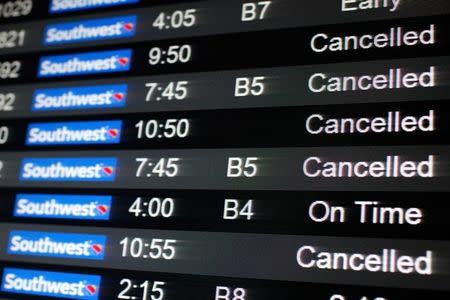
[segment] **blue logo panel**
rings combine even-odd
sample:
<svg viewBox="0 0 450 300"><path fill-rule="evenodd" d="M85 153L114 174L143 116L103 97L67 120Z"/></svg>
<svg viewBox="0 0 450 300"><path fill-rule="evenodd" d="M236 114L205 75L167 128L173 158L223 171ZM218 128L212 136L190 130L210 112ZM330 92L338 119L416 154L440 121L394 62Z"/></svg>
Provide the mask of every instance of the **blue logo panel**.
<svg viewBox="0 0 450 300"><path fill-rule="evenodd" d="M111 157L105 157L91 158L88 157L84 158L26 158L22 160L20 172L20 181L61 182L110 182L115 181L117 164L117 158Z"/></svg>
<svg viewBox="0 0 450 300"><path fill-rule="evenodd" d="M124 16L122 17L108 18L85 21L56 24L47 25L44 36L44 45L66 44L69 43L101 40L108 39L133 37L136 34L137 18L136 16Z"/></svg>
<svg viewBox="0 0 450 300"><path fill-rule="evenodd" d="M112 196L75 195L41 194L18 194L15 201L14 214L15 217L30 218L43 218L66 219L93 220L109 220L111 211L112 200Z"/></svg>
<svg viewBox="0 0 450 300"><path fill-rule="evenodd" d="M35 256L80 259L99 260L104 260L106 244L106 236L102 235L78 234L61 233L12 230L9 236L7 253L13 255Z"/></svg>
<svg viewBox="0 0 450 300"><path fill-rule="evenodd" d="M131 4L139 3L141 0L50 0L49 12L52 14L58 13L62 13L72 11L96 9L104 7L117 6Z"/></svg>
<svg viewBox="0 0 450 300"><path fill-rule="evenodd" d="M31 146L60 145L74 145L97 144L116 144L120 143L120 140L122 128L122 121L90 121L86 122L68 122L46 123L30 123L27 130L26 145Z"/></svg>
<svg viewBox="0 0 450 300"><path fill-rule="evenodd" d="M53 272L37 270L9 268L5 268L3 273L1 290L5 292L21 294L52 297L70 299L99 300L101 276L59 272Z"/></svg>
<svg viewBox="0 0 450 300"><path fill-rule="evenodd" d="M132 49L126 49L124 50L106 51L82 53L77 53L65 55L47 56L42 57L39 62L38 73L38 77L43 78L95 74L119 72L127 72L131 69Z"/></svg>
<svg viewBox="0 0 450 300"><path fill-rule="evenodd" d="M128 91L128 87L125 83L118 85L107 85L97 86L75 87L65 88L43 89L36 90L33 96L32 105L32 111L44 111L67 110L95 109L98 108L113 108L124 107L126 104Z"/></svg>

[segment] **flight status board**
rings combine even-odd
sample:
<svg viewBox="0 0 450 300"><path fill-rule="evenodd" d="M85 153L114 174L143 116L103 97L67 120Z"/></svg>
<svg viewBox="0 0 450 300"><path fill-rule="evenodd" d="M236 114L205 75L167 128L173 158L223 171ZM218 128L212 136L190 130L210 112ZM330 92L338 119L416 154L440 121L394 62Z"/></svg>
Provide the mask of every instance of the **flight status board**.
<svg viewBox="0 0 450 300"><path fill-rule="evenodd" d="M450 213L448 208L450 191L450 0L71 0L0 0L0 299L177 300L450 300Z"/></svg>

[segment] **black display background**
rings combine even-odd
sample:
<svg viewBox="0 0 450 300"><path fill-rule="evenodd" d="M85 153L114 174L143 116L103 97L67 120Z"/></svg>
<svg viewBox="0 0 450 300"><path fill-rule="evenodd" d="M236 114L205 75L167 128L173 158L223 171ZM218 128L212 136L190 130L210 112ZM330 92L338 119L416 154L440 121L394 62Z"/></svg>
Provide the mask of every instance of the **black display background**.
<svg viewBox="0 0 450 300"><path fill-rule="evenodd" d="M432 240L448 240L447 193L398 193L286 192L182 191L157 190L153 191L97 190L95 194L115 195L111 222L76 222L80 226L140 227L173 230L187 229L192 230L350 236L386 237ZM123 74L91 75L81 77L87 79L205 71L286 66L310 64L445 55L449 55L449 16L441 16L373 22L249 33L161 41L157 42L92 47L89 51L131 48L135 49L132 71ZM191 118L201 120L197 135L188 140L139 143L127 136L119 146L87 146L91 149L150 148L238 147L376 145L394 145L447 144L449 135L447 99L430 102L328 106L279 109L256 109L252 110L161 113L146 114L146 118ZM169 299L212 299L215 285L246 286L251 290L250 299L328 299L334 292L349 295L348 300L359 300L361 296L384 297L390 300L411 299L448 299L448 293L424 291L310 284L218 278L170 274L153 274L138 272L106 271L78 268L67 268L60 266L51 270L104 275L102 286L102 299L116 299L120 277L171 281ZM377 116L382 112L395 109L404 110L414 112L437 107L439 130L435 133L417 134L316 137L305 136L302 119L312 111L346 116L363 114ZM418 206L428 212L425 225L412 228L407 226L357 226L355 220L346 225L317 225L297 216L299 212L305 213L307 199L326 199L344 205L355 200L376 200L407 207ZM386 32L389 27L403 26L409 29L425 29L431 24L437 24L437 45L319 54L310 51L309 42L314 33L323 32L336 35ZM157 220L150 223L130 216L126 211L137 196L150 197L155 196L180 198L179 215L172 221ZM182 65L150 67L146 62L148 50L155 46L161 47L188 44L193 45L194 55L192 62ZM224 198L255 199L262 214L254 222L236 221L228 223L220 220L222 204ZM0 85L33 82L62 81L79 77L36 79L38 56L64 53L58 50L15 56L3 56L0 61L20 59L23 65L21 78L17 80L0 81ZM85 190L2 189L0 221L20 222L11 216L16 192L93 194ZM9 120L3 123L14 128L14 140L0 150L21 149L26 123L22 120ZM48 2L35 7L27 20L57 17L61 15L48 16ZM39 223L75 225L74 221L38 220ZM171 0L142 1L141 5L169 4ZM14 267L46 269L44 265L15 264ZM102 115L93 115L88 117L68 118L63 120L94 120ZM25 299L22 295L0 294L11 299ZM24 19L2 20L2 24L18 22ZM138 114L126 115L127 120L143 117ZM110 115L107 119L122 119L123 115ZM26 296L26 299L50 299L54 298ZM38 121L51 121L62 120L57 118L45 118ZM44 150L67 149L64 147L48 147ZM78 13L95 14L97 11L83 11ZM20 219L24 223L34 223L37 221ZM126 121L128 128L133 128L132 121ZM70 146L71 150L88 148ZM112 6L104 11L118 9ZM10 266L0 262L0 266Z"/></svg>

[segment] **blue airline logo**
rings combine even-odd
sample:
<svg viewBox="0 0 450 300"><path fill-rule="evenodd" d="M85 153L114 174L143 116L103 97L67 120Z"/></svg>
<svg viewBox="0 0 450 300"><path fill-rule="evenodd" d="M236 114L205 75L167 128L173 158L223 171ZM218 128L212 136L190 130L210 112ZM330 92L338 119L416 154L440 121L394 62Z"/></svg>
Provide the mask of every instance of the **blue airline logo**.
<svg viewBox="0 0 450 300"><path fill-rule="evenodd" d="M141 1L139 0L50 0L50 5L49 12L54 14L55 13L62 13L72 11L82 10L95 9L104 7L124 5L138 3Z"/></svg>
<svg viewBox="0 0 450 300"><path fill-rule="evenodd" d="M40 89L35 91L32 102L32 111L73 110L103 108L113 108L124 107L127 100L128 87L125 83L118 85L108 85L96 86L76 87L66 88Z"/></svg>
<svg viewBox="0 0 450 300"><path fill-rule="evenodd" d="M47 25L44 37L44 44L49 45L69 43L77 42L92 41L107 39L133 37L136 33L137 20L136 16L125 16L121 17L109 18L84 21Z"/></svg>
<svg viewBox="0 0 450 300"><path fill-rule="evenodd" d="M109 220L110 216L112 201L112 196L75 195L41 194L18 194L15 201L14 214L15 217L30 218L43 218L66 219L93 220Z"/></svg>
<svg viewBox="0 0 450 300"><path fill-rule="evenodd" d="M116 144L120 143L121 132L122 128L122 121L88 121L86 122L68 122L46 123L30 123L27 130L26 145L31 146L58 145L72 145L95 144Z"/></svg>
<svg viewBox="0 0 450 300"><path fill-rule="evenodd" d="M110 182L114 181L116 176L117 158L113 157L101 157L91 158L88 157L84 158L23 158L20 173L20 181L61 182Z"/></svg>
<svg viewBox="0 0 450 300"><path fill-rule="evenodd" d="M3 274L1 290L4 292L30 295L54 297L58 298L92 300L98 300L100 291L101 277L94 275L79 274L25 269L5 268Z"/></svg>
<svg viewBox="0 0 450 300"><path fill-rule="evenodd" d="M81 259L98 260L103 260L106 246L106 236L102 235L79 234L46 232L14 230L10 232L7 253L13 255L38 256Z"/></svg>
<svg viewBox="0 0 450 300"><path fill-rule="evenodd" d="M128 72L131 66L132 52L131 48L125 50L119 50L83 53L66 55L46 56L42 57L39 62L38 77L42 78L51 77L72 76L79 75L94 74L120 72Z"/></svg>

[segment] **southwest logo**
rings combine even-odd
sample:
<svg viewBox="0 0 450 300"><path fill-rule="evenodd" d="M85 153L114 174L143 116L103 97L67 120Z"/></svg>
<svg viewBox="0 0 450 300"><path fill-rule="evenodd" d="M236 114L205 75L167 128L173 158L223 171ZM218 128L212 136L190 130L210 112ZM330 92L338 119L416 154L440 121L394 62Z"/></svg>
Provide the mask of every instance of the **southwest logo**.
<svg viewBox="0 0 450 300"><path fill-rule="evenodd" d="M104 260L104 251L106 243L106 236L102 235L76 234L46 232L12 230L9 236L7 253L13 255L36 256L67 258L97 260Z"/></svg>
<svg viewBox="0 0 450 300"><path fill-rule="evenodd" d="M109 220L112 201L112 196L73 195L31 194L18 194L15 201L14 214L15 217L30 218L44 218L67 219L94 220Z"/></svg>
<svg viewBox="0 0 450 300"><path fill-rule="evenodd" d="M62 13L72 11L82 10L95 9L105 7L124 5L130 4L139 3L139 0L51 0L50 5L49 12L53 14L56 13Z"/></svg>
<svg viewBox="0 0 450 300"><path fill-rule="evenodd" d="M27 158L23 159L20 171L20 180L25 181L70 182L111 182L115 180L116 174L117 158L111 157L105 157L91 158Z"/></svg>
<svg viewBox="0 0 450 300"><path fill-rule="evenodd" d="M74 22L48 25L45 31L44 40L44 45L64 44L76 42L94 41L99 40L131 37L136 34L137 16L124 16L122 17L98 19L80 22Z"/></svg>
<svg viewBox="0 0 450 300"><path fill-rule="evenodd" d="M32 111L74 110L104 108L113 108L124 107L127 101L128 87L125 83L120 85L110 85L94 86L80 87L64 88L44 89L36 90L33 96L32 105Z"/></svg>
<svg viewBox="0 0 450 300"><path fill-rule="evenodd" d="M1 290L4 292L20 294L72 299L98 300L100 291L101 277L94 275L44 271L40 270L21 269L11 268L5 268L3 274Z"/></svg>
<svg viewBox="0 0 450 300"><path fill-rule="evenodd" d="M114 96L115 100L119 102L121 102L124 98L124 94L122 93L115 93Z"/></svg>
<svg viewBox="0 0 450 300"><path fill-rule="evenodd" d="M105 51L76 54L49 56L42 57L39 62L38 77L43 78L61 76L70 76L92 74L96 74L118 72L125 72L130 70L131 66L132 51L130 48L125 50Z"/></svg>
<svg viewBox="0 0 450 300"><path fill-rule="evenodd" d="M96 207L97 209L100 213L100 214L105 215L109 212L109 206L105 205L99 205Z"/></svg>
<svg viewBox="0 0 450 300"><path fill-rule="evenodd" d="M127 66L129 63L129 58L125 57L122 57L118 59L119 64L123 66Z"/></svg>
<svg viewBox="0 0 450 300"><path fill-rule="evenodd" d="M111 176L114 172L114 168L112 167L105 167L104 166L103 171L106 175Z"/></svg>
<svg viewBox="0 0 450 300"><path fill-rule="evenodd" d="M86 291L90 294L88 295L95 295L97 293L97 289L98 289L96 285L87 285L86 287Z"/></svg>
<svg viewBox="0 0 450 300"><path fill-rule="evenodd" d="M47 123L30 123L27 130L26 145L31 146L58 145L72 145L95 144L116 144L120 143L120 135L122 128L122 121L91 121L87 122L69 122Z"/></svg>

